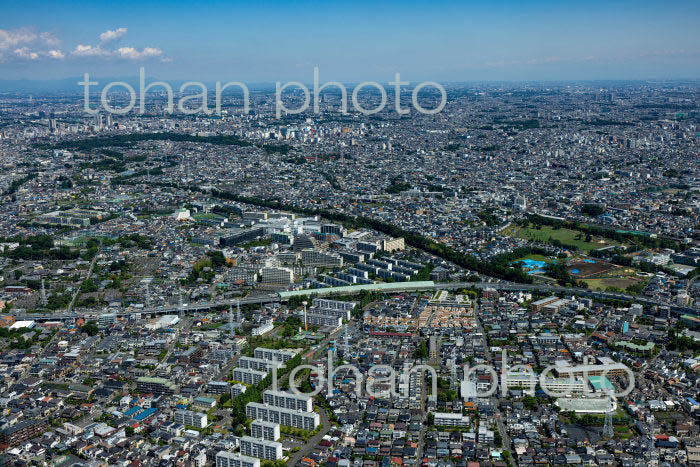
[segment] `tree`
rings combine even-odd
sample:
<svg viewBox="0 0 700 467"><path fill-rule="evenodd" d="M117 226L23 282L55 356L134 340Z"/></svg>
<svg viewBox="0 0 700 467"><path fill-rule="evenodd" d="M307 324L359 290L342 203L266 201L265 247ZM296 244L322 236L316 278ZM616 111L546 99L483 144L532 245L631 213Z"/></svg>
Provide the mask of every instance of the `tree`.
<svg viewBox="0 0 700 467"><path fill-rule="evenodd" d="M85 293L89 293L96 292L98 289L97 285L93 279L89 278L85 280L81 286L81 292Z"/></svg>
<svg viewBox="0 0 700 467"><path fill-rule="evenodd" d="M527 396L525 397L524 397L522 402L523 402L524 407L529 410L533 410L536 409L539 404L537 398L533 396Z"/></svg>
<svg viewBox="0 0 700 467"><path fill-rule="evenodd" d="M502 453L503 460L505 461L508 466L511 466L512 464L511 458L511 454L508 450L504 450Z"/></svg>
<svg viewBox="0 0 700 467"><path fill-rule="evenodd" d="M590 216L595 217L600 215L606 212L605 206L600 204L590 203L592 204L586 204L581 208L581 212Z"/></svg>
<svg viewBox="0 0 700 467"><path fill-rule="evenodd" d="M428 342L427 339L421 342L418 347L414 352L414 358L419 359L424 359L428 358L429 354Z"/></svg>
<svg viewBox="0 0 700 467"><path fill-rule="evenodd" d="M502 447L503 443L503 439L500 433L500 431L496 430L494 434L494 443L496 447Z"/></svg>
<svg viewBox="0 0 700 467"><path fill-rule="evenodd" d="M93 336L99 333L99 329L94 321L89 321L84 325L80 328L82 333L83 332L84 332L90 336Z"/></svg>

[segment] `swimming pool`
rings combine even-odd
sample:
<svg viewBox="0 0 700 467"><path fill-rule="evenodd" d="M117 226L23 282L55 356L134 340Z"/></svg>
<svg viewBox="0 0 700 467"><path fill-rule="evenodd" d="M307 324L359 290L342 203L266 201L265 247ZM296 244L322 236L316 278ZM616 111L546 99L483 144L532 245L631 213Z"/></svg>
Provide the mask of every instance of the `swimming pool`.
<svg viewBox="0 0 700 467"><path fill-rule="evenodd" d="M522 263L528 268L533 268L540 269L545 267L546 263L545 261L539 261L531 259L524 259L518 261Z"/></svg>

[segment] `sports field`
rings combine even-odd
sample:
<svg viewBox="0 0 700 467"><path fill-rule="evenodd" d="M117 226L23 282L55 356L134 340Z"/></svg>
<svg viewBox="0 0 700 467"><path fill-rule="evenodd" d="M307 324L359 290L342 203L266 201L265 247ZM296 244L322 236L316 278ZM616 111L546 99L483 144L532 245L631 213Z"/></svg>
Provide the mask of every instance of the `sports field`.
<svg viewBox="0 0 700 467"><path fill-rule="evenodd" d="M645 283L647 279L637 276L637 269L617 265L603 261L590 258L578 258L568 262L568 270L572 277L586 282L589 288L597 290L605 290L611 287L622 290L624 290L631 286Z"/></svg>
<svg viewBox="0 0 700 467"><path fill-rule="evenodd" d="M586 241L586 235L579 231L563 228L559 229L555 229L549 226L542 226L539 229L534 227L523 228L515 225L511 225L501 233L505 235L522 238L528 240L543 243L552 243L553 240L557 240L563 244L574 246L580 250L585 252L618 244L607 239L594 237L590 241Z"/></svg>

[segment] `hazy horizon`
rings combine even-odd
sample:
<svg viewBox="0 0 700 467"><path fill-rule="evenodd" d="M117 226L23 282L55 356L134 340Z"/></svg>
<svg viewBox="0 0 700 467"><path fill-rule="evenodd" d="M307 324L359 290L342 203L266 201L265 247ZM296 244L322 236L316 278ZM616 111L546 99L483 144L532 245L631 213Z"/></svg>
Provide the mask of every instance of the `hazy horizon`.
<svg viewBox="0 0 700 467"><path fill-rule="evenodd" d="M56 2L49 4L30 1L5 7L0 22L0 80L50 80L72 78L87 72L96 77L137 76L139 67L145 66L149 77L170 80L237 80L254 83L297 80L311 83L314 65L320 68L320 82L335 80L349 83L373 80L387 83L396 73L409 82L431 80L449 83L504 81L604 81L690 79L700 76L700 33L696 23L700 15L700 3L687 0L664 2L653 0L641 2L607 2L597 1L565 3L547 1L453 2L425 5L415 2L385 2L380 5L364 2L349 4L307 2L250 4L212 2L203 4L152 2L147 5L129 1L117 5L100 2Z"/></svg>

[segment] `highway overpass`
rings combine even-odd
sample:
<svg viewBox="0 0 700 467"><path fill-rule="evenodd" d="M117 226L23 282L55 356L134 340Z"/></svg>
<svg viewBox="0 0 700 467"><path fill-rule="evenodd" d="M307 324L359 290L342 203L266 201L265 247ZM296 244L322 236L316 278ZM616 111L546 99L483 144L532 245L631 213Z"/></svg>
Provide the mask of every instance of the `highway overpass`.
<svg viewBox="0 0 700 467"><path fill-rule="evenodd" d="M118 316L127 316L137 313L147 316L184 313L207 312L214 308L251 304L260 304L284 302L295 296L312 297L319 297L333 295L352 295L367 291L386 293L396 293L420 291L451 290L466 288L486 289L491 288L501 291L517 291L564 295L573 295L602 300L623 300L648 305L668 306L675 315L687 314L700 315L700 308L682 307L641 296L635 296L623 293L601 291L542 284L520 284L504 282L480 282L476 283L460 282L436 283L432 281L417 281L415 282L401 282L301 290L268 294L259 296L208 302L204 302L143 308L135 307L125 310L114 311L100 310L74 312L38 313L27 313L13 314L17 320L54 321L70 320L79 318L96 319L101 314L107 312L114 313Z"/></svg>

